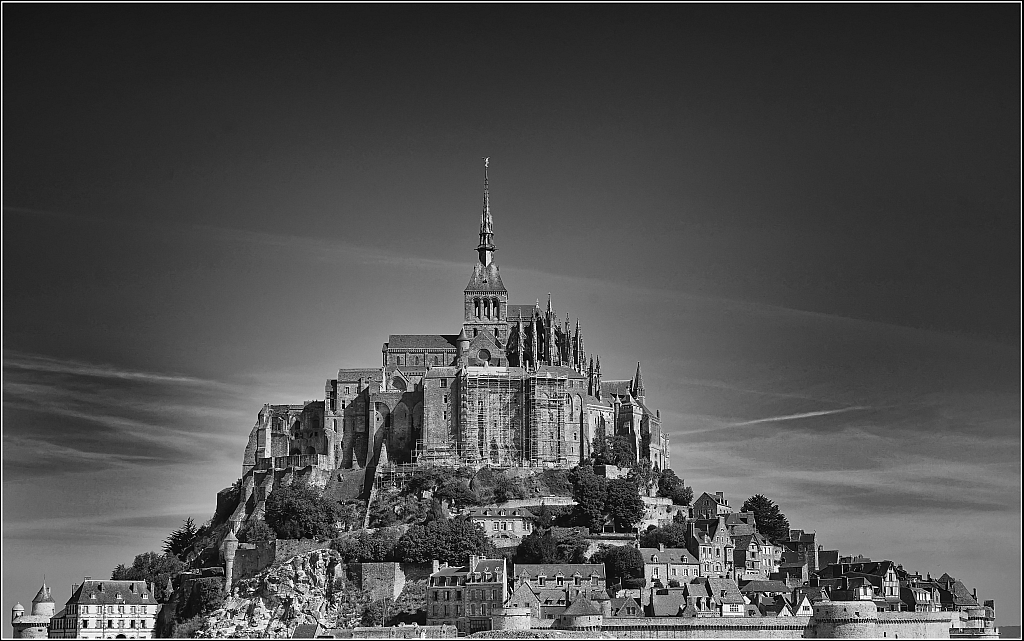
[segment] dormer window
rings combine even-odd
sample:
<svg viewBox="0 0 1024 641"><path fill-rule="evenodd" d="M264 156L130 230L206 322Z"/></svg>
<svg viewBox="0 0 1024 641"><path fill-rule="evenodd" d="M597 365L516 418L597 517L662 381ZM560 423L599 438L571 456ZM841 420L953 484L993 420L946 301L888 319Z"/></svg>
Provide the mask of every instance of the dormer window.
<svg viewBox="0 0 1024 641"><path fill-rule="evenodd" d="M653 555L652 557L652 561L653 563L657 563L658 561L658 557L657 555Z"/></svg>

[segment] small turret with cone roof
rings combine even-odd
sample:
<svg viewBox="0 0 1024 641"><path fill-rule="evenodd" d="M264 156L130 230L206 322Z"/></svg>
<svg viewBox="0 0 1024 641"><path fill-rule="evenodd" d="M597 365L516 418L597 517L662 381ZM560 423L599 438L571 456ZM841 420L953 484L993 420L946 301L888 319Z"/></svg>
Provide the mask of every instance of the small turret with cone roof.
<svg viewBox="0 0 1024 641"><path fill-rule="evenodd" d="M32 602L32 614L40 616L53 616L55 612L55 604L52 598L50 589L44 582Z"/></svg>

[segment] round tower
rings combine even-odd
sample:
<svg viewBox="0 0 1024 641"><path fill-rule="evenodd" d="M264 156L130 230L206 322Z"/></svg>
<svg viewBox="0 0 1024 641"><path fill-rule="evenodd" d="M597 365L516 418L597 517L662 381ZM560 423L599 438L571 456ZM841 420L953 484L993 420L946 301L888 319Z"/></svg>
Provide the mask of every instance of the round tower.
<svg viewBox="0 0 1024 641"><path fill-rule="evenodd" d="M238 545L238 540L234 534L233 528L229 528L228 532L222 543L222 549L225 561L225 592L230 595L231 593L233 573L233 564Z"/></svg>
<svg viewBox="0 0 1024 641"><path fill-rule="evenodd" d="M20 603L16 604L12 610L12 626L14 638L48 638L48 628L49 622L55 611L55 605L51 596L49 587L43 583L32 603L31 612L26 614L25 609Z"/></svg>
<svg viewBox="0 0 1024 641"><path fill-rule="evenodd" d="M835 601L833 602L820 602L813 606L813 613L810 623L814 630L816 638L877 638L877 608L873 601Z"/></svg>

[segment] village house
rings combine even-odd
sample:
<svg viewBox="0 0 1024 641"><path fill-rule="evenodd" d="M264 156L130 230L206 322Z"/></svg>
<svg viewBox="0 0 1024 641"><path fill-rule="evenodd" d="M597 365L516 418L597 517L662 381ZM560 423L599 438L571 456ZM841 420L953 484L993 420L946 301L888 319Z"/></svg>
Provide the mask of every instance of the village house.
<svg viewBox="0 0 1024 641"><path fill-rule="evenodd" d="M741 581L746 580L767 579L774 570L773 555L773 544L756 531L747 535L733 536L734 550L734 565L737 580Z"/></svg>
<svg viewBox="0 0 1024 641"><path fill-rule="evenodd" d="M501 607L507 600L509 592L505 559L487 559L471 554L468 566L452 567L434 562L434 567L429 579L426 598L427 610L427 625L453 625L462 633L467 634L490 629L490 614L493 609Z"/></svg>
<svg viewBox="0 0 1024 641"><path fill-rule="evenodd" d="M724 577L733 575L735 548L726 526L724 516L720 516L710 519L700 519L690 522L690 527L687 546L692 555L697 559L700 565L700 575L706 577L715 576Z"/></svg>
<svg viewBox="0 0 1024 641"><path fill-rule="evenodd" d="M733 512L723 492L716 492L713 496L705 492L693 503L691 511L694 519L715 519L720 516L724 516Z"/></svg>
<svg viewBox="0 0 1024 641"><path fill-rule="evenodd" d="M527 584L538 598L540 611L539 619L555 619L581 594L592 600L608 599L605 589L605 564L516 564L514 579L517 591L521 584Z"/></svg>
<svg viewBox="0 0 1024 641"><path fill-rule="evenodd" d="M700 575L700 565L696 558L685 548L666 548L663 544L656 548L638 548L644 560L644 571L645 585L652 588L663 587L677 587Z"/></svg>
<svg viewBox="0 0 1024 641"><path fill-rule="evenodd" d="M497 506L468 508L462 512L471 520L471 522L481 527L491 540L506 538L520 539L532 533L535 516L529 510L522 508L505 508Z"/></svg>
<svg viewBox="0 0 1024 641"><path fill-rule="evenodd" d="M870 582L873 588L873 599L879 611L900 611L902 602L900 598L900 583L897 575L896 566L893 561L875 561L855 563L844 563L834 564L822 569L818 575L821 579L830 579L844 577L863 577Z"/></svg>
<svg viewBox="0 0 1024 641"><path fill-rule="evenodd" d="M146 639L153 638L156 619L161 606L154 596L153 586L144 581L123 581L86 579L83 583L73 586L72 594L64 608L49 620L48 638L115 638L120 635L124 638Z"/></svg>

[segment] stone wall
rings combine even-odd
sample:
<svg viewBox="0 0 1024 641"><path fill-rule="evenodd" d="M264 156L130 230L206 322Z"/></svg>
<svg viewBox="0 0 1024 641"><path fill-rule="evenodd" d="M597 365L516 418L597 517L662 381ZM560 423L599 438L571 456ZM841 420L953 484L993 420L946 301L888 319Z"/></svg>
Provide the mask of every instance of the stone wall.
<svg viewBox="0 0 1024 641"><path fill-rule="evenodd" d="M840 616L842 607L858 609L860 602L833 602L830 606L835 612L821 612L822 618L803 616L779 618L766 618L758 617L701 619L673 617L651 617L614 619L605 617L601 631L618 638L635 638L686 639L719 638L794 639L803 638L949 639L951 613L909 613L881 612L876 615L861 611L861 617L844 618ZM872 609L874 603L866 602Z"/></svg>
<svg viewBox="0 0 1024 641"><path fill-rule="evenodd" d="M730 618L704 619L673 617L655 617L612 619L605 619L601 631L618 638L701 639L710 638L741 639L746 638L769 639L804 639L811 617L764 618Z"/></svg>
<svg viewBox="0 0 1024 641"><path fill-rule="evenodd" d="M363 593L370 595L370 599L376 601L386 598L397 599L404 588L406 581L406 576L399 563L389 562L379 562L377 563L353 563L349 565L350 570L357 580L359 588Z"/></svg>
<svg viewBox="0 0 1024 641"><path fill-rule="evenodd" d="M236 583L239 579L248 578L274 564L313 550L329 549L331 544L330 539L321 541L312 539L293 540L289 539L277 539L267 542L262 542L254 544L239 544L235 556L232 573L232 584Z"/></svg>

